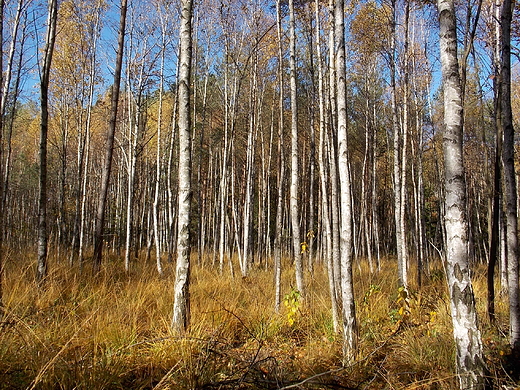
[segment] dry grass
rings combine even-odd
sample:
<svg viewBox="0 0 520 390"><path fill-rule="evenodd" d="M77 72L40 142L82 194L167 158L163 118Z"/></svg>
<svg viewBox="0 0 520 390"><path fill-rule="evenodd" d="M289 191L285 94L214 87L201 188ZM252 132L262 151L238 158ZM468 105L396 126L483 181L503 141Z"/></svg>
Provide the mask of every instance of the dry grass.
<svg viewBox="0 0 520 390"><path fill-rule="evenodd" d="M447 295L440 267L436 267L420 292L415 287L406 304L399 300L395 265L389 260L384 262L381 273L372 276L363 262L355 270L356 289L360 343L358 361L350 367L341 367L341 339L333 331L330 315L328 288L325 270L318 264L313 275L306 274L308 293L296 316L294 325L289 325L285 311L274 313L273 275L262 268L254 268L247 279L233 279L227 274L220 276L215 269L194 266L192 278L192 324L189 331L181 337L170 332L173 289L173 265L166 265L166 276L159 279L152 264L136 264L130 274L125 274L120 259L109 259L98 277L92 278L87 269L70 268L65 261L50 263L51 273L44 289L38 290L34 282L34 260L24 254L16 257L11 254L5 269L4 310L0 317L0 389L190 389L307 388L394 389L454 389L457 384L453 366L454 353ZM505 335L507 320L506 307L501 297L497 305L499 327L494 327L481 315L486 354L496 386L515 385L503 368L501 355L507 352ZM479 268L474 281L478 307L482 315L485 308L485 272ZM290 293L293 275L290 264L286 264L283 276L283 294Z"/></svg>

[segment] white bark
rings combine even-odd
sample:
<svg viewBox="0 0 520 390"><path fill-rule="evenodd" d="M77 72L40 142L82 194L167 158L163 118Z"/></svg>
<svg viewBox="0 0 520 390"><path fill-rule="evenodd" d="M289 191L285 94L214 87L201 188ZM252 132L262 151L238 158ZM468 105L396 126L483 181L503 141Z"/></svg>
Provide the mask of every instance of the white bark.
<svg viewBox="0 0 520 390"><path fill-rule="evenodd" d="M444 105L444 116L445 128L443 136L445 171L445 210L447 277L450 295L454 338L457 350L457 369L461 389L484 389L484 367L481 338L477 323L477 316L470 274L468 254L468 228L466 212L466 186L464 175L462 146L463 120L462 97L457 54L457 44L456 21L453 0L438 0L438 7L440 27L440 53L443 77Z"/></svg>
<svg viewBox="0 0 520 390"><path fill-rule="evenodd" d="M96 15L94 33L92 45L92 55L90 63L89 76L90 81L89 90L89 95L85 128L85 154L83 166L83 171L79 174L84 176L81 179L81 196L80 215L79 238L79 247L78 258L81 268L83 261L86 211L87 203L88 170L90 159L90 149L92 110L95 92L95 84L94 77L96 70L96 55L98 39L99 39L100 7L100 3L98 3L95 12Z"/></svg>
<svg viewBox="0 0 520 390"><path fill-rule="evenodd" d="M332 231L330 218L329 195L327 189L327 178L328 178L325 160L327 154L325 140L325 99L323 73L323 65L321 53L320 25L319 10L319 0L315 0L316 26L316 41L317 61L318 83L319 117L319 131L318 162L320 179L322 216L323 221L322 236L325 243L324 254L326 261L329 284L329 290L331 301L333 328L335 333L339 332L340 326L339 311L334 273L334 267L332 253Z"/></svg>
<svg viewBox="0 0 520 390"><path fill-rule="evenodd" d="M282 269L281 265L282 249L281 237L282 233L283 194L283 187L285 167L283 144L284 122L284 92L283 61L282 33L281 10L281 0L276 0L277 14L277 26L278 48L278 80L279 96L278 107L279 111L278 130L278 179L277 206L275 228L274 258L275 286L275 311L279 312L281 300L281 275Z"/></svg>
<svg viewBox="0 0 520 390"><path fill-rule="evenodd" d="M191 193L191 145L190 90L192 46L191 20L192 16L192 0L181 0L180 59L179 57L180 66L178 96L179 108L178 116L179 132L179 179L177 257L172 328L176 331L181 332L187 329L189 322L189 298L190 276L190 230L189 232Z"/></svg>
<svg viewBox="0 0 520 390"><path fill-rule="evenodd" d="M335 65L336 61L335 42L334 15L334 0L329 0L329 18L331 25L329 33L329 90L330 94L327 100L329 103L329 122L327 127L330 130L327 135L329 168L331 187L331 217L332 239L332 254L334 274L335 288L337 294L336 299L341 305L341 262L340 247L339 194L337 158L336 154L337 146L334 141L333 133L337 127L336 86L336 74Z"/></svg>
<svg viewBox="0 0 520 390"><path fill-rule="evenodd" d="M398 270L399 285L407 287L407 267L405 238L404 221L404 193L403 195L404 185L403 180L405 176L403 172L402 161L405 152L403 147L405 142L404 136L405 128L401 130L399 124L397 107L396 62L396 0L392 0L392 14L391 27L392 31L391 35L390 62L391 94L392 117L393 131L394 135L393 144L394 159L393 166L394 207L395 227Z"/></svg>
<svg viewBox="0 0 520 390"><path fill-rule="evenodd" d="M162 169L161 148L162 124L163 99L164 79L164 69L166 45L166 28L159 6L157 11L160 13L161 21L161 53L160 68L159 97L157 117L157 132L156 136L157 140L156 151L156 169L155 186L153 206L153 221L155 245L156 257L156 266L159 276L163 274L161 259L161 254L162 250L159 227L159 196Z"/></svg>
<svg viewBox="0 0 520 390"><path fill-rule="evenodd" d="M346 79L344 9L344 0L336 0L334 8L335 12L335 32L337 53L336 58L336 78L338 127L337 131L338 145L338 168L340 181L341 241L341 280L343 316L343 360L346 365L354 360L357 346L357 330L352 273L352 208L350 174L347 145L347 118L346 95Z"/></svg>
<svg viewBox="0 0 520 390"><path fill-rule="evenodd" d="M502 151L503 167L505 187L506 219L507 226L506 230L507 238L507 260L510 325L510 342L513 354L516 358L520 358L520 302L519 277L518 232L517 191L515 165L514 135L513 118L511 103L511 30L512 12L515 4L515 0L504 0L502 5L501 24L502 29L501 50L501 75L502 120L504 141Z"/></svg>
<svg viewBox="0 0 520 390"><path fill-rule="evenodd" d="M40 142L39 157L40 167L39 180L40 184L38 202L38 239L37 252L38 256L37 271L36 275L38 283L42 283L47 275L47 253L48 249L47 212L47 155L48 121L49 114L48 109L48 94L50 71L54 48L56 33L58 6L57 0L49 0L48 5L48 14L47 31L45 43L43 64L40 82L41 124L40 125Z"/></svg>
<svg viewBox="0 0 520 390"><path fill-rule="evenodd" d="M289 0L289 18L290 52L290 78L291 100L291 174L290 197L291 221L294 258L296 281L296 287L299 292L301 297L304 297L304 288L303 263L301 253L300 242L299 200L298 202L299 176L298 131L297 79L296 78L296 38L295 27L294 4L294 0Z"/></svg>

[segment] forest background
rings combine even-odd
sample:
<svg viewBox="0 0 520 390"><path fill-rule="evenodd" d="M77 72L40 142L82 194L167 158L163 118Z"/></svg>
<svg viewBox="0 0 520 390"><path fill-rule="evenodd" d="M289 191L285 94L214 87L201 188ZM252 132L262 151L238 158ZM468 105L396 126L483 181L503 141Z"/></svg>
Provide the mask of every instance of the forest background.
<svg viewBox="0 0 520 390"><path fill-rule="evenodd" d="M339 273L339 175L336 151L332 19L328 3L299 1L295 6L296 100L292 97L288 5L261 1L197 1L192 18L193 50L191 81L191 238L195 318L192 338L186 338L181 352L164 319L171 314L177 245L179 138L177 97L180 5L173 1L129 1L113 160L106 204L102 277L92 277L98 205L111 107L120 4L102 1L59 1L55 43L49 78L47 209L48 264L35 272L39 222L41 113L38 97L44 64L48 3L23 0L2 2L2 80L0 157L2 309L2 372L8 387L73 385L98 386L100 382L143 380L142 387L162 386L169 381L188 388L212 384L239 386L264 380L265 386L298 383L322 370L328 383L358 381L357 386L388 382L394 385L453 386L455 376L448 310L437 305L447 299L442 259L445 251L443 138L443 112L436 6L427 2L395 1L348 1L345 16L348 154L352 204L352 251L355 264L355 288L361 334L365 335L366 366L339 380L325 368L339 364L339 303L332 298L341 286L331 286L326 277ZM485 319L486 266L494 253L497 259L498 321L485 334L491 367L498 381L514 382L499 356L507 354L507 270L505 218L498 217L499 243L492 248L496 164L501 136L497 126L497 74L500 63L500 4L482 0L456 3L464 106L464 155L470 254L479 311ZM520 125L519 8L517 4L512 30L512 103L515 128ZM277 370L275 355L265 344L274 343L286 356L291 342L301 349L292 352L293 362ZM413 355L412 369L385 365L383 352ZM117 300L122 308L111 317L103 311ZM320 115L320 82L326 97L325 113ZM378 372L366 369L376 356ZM429 358L434 366L416 368ZM437 342L444 352L426 347ZM35 289L34 279L46 281ZM417 344L419 327L423 350ZM226 320L234 325L221 330Z"/></svg>

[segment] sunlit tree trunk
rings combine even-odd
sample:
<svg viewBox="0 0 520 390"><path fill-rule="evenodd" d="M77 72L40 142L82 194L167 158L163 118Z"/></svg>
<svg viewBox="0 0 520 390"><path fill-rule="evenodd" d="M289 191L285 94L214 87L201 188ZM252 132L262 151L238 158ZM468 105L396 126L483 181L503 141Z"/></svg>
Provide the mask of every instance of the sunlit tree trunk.
<svg viewBox="0 0 520 390"><path fill-rule="evenodd" d="M112 88L109 128L108 130L104 165L102 173L101 185L96 215L94 242L93 268L95 273L99 272L101 268L104 236L103 238L104 229L106 208L112 165L112 161L114 146L115 133L117 125L117 117L119 100L120 84L122 69L126 23L126 17L128 0L121 0L121 4L120 23L118 35L118 45L116 59L116 63Z"/></svg>
<svg viewBox="0 0 520 390"><path fill-rule="evenodd" d="M302 298L305 294L304 289L303 262L301 254L300 242L299 201L298 203L299 185L298 122L296 59L296 38L295 25L294 4L294 0L289 0L289 16L290 74L291 106L291 174L290 197L290 208L294 262L295 266L296 282L296 287Z"/></svg>
<svg viewBox="0 0 520 390"><path fill-rule="evenodd" d="M517 188L516 183L513 116L511 102L511 31L512 13L515 4L515 0L504 0L502 5L501 24L502 29L501 50L501 86L503 139L504 139L502 152L503 166L504 171L507 235L508 283L510 319L510 342L513 354L516 358L520 358L520 302L519 279L518 238Z"/></svg>
<svg viewBox="0 0 520 390"><path fill-rule="evenodd" d="M3 307L3 266L4 262L3 258L4 222L4 206L3 202L4 194L3 195L4 187L4 183L3 179L4 175L3 154L3 115L0 115L0 307ZM5 0L0 0L0 52L3 54L3 37ZM3 56L4 55L0 55L0 87L1 89L3 78ZM0 91L0 101L3 101L8 91L3 88Z"/></svg>
<svg viewBox="0 0 520 390"><path fill-rule="evenodd" d="M168 250L168 260L169 262L173 261L173 256L176 251L176 233L175 235L176 228L175 221L176 215L176 211L174 206L175 202L175 198L173 176L173 170L176 156L175 153L176 149L175 146L178 117L178 89L179 85L177 84L174 103L173 112L172 128L170 133L167 169L167 185L168 205L167 209L168 219L168 232L167 236ZM176 69L176 74L180 74L180 64L177 60ZM177 58L181 57L177 48Z"/></svg>
<svg viewBox="0 0 520 390"><path fill-rule="evenodd" d="M178 117L179 129L179 169L178 224L177 253L176 273L174 291L174 302L172 327L175 331L182 332L188 328L190 311L189 303L190 271L190 233L191 187L191 135L190 92L192 47L192 31L191 27L192 9L192 0L181 0L180 58L179 56L180 67L178 95L179 107Z"/></svg>
<svg viewBox="0 0 520 390"><path fill-rule="evenodd" d="M343 360L346 365L354 360L357 347L357 329L352 272L352 208L350 170L348 158L346 90L346 73L344 11L344 0L336 0L334 5L335 15L335 33L337 53L336 58L336 78L338 126L337 130L338 140L338 168L340 181L341 243L341 279L343 318Z"/></svg>
<svg viewBox="0 0 520 390"><path fill-rule="evenodd" d="M461 389L484 389L485 385L484 377L485 371L480 333L477 324L477 316L475 302L470 275L468 252L468 227L466 211L466 187L463 163L463 116L461 87L457 54L457 42L456 19L453 0L438 0L440 32L440 54L443 78L444 104L444 122L445 126L443 137L445 172L445 214L446 238L446 264L447 278L450 296L454 338L457 350L456 363Z"/></svg>
<svg viewBox="0 0 520 390"><path fill-rule="evenodd" d="M329 0L329 18L331 26L329 33L329 79L328 114L327 138L328 148L328 154L331 194L331 217L332 239L332 254L334 274L334 279L336 286L337 297L336 298L339 304L341 303L341 266L340 243L339 187L337 157L337 137L335 137L335 132L337 128L336 85L336 68L335 33L334 22L335 18L334 9L334 0Z"/></svg>
<svg viewBox="0 0 520 390"><path fill-rule="evenodd" d="M6 195L8 188L8 183L11 155L11 139L14 114L18 97L20 76L23 54L23 50L20 49L18 70L15 80L15 84L12 93L10 89L16 51L18 40L17 38L22 18L22 10L24 6L24 0L18 0L11 35L11 40L7 57L6 69L0 76L0 308L2 305L3 261L4 251L4 235ZM1 51L3 54L3 39L5 0L0 0L0 45ZM12 113L9 124L5 124L8 98L12 99ZM3 70L4 63L3 58L0 58L0 70ZM21 44L22 48L26 38L24 33ZM7 130L7 139L4 140L4 134ZM4 144L8 148L4 151Z"/></svg>
<svg viewBox="0 0 520 390"><path fill-rule="evenodd" d="M247 140L246 153L246 166L245 191L243 213L243 226L242 249L242 254L241 267L242 277L246 277L249 272L250 260L250 242L252 222L254 183L253 177L254 163L255 128L256 122L260 118L256 118L257 114L256 94L257 90L256 70L257 64L257 55L252 55L254 56L251 72L252 81L250 88L250 108Z"/></svg>
<svg viewBox="0 0 520 390"><path fill-rule="evenodd" d="M406 152L407 108L403 108L403 124L402 129L399 124L397 103L396 62L396 31L397 19L396 0L392 0L392 7L390 57L391 100L392 113L393 141L393 151L394 155L393 170L394 205L395 228L398 270L399 285L406 287L408 283L407 276L407 253L405 232L404 203L406 197L404 183L406 176L403 165L406 161ZM402 105L406 106L406 98ZM404 93L406 96L406 87Z"/></svg>
<svg viewBox="0 0 520 390"><path fill-rule="evenodd" d="M321 53L320 25L319 10L319 0L315 0L316 26L316 43L317 61L318 83L319 124L318 164L319 168L321 195L322 221L323 220L322 236L324 241L324 248L323 253L325 258L329 283L329 292L331 301L333 328L335 333L338 333L340 329L339 307L337 297L334 269L332 250L332 232L330 216L329 194L327 188L328 171L326 161L327 156L326 143L325 100L323 69L323 61Z"/></svg>
<svg viewBox="0 0 520 390"><path fill-rule="evenodd" d="M401 160L399 169L401 177L399 182L401 187L399 192L401 198L399 204L400 209L399 214L400 219L396 228L400 229L401 251L401 259L398 259L399 280L402 286L408 287L408 250L406 232L406 225L407 191L406 183L407 181L407 163L408 157L407 150L408 146L409 118L409 67L408 63L409 29L409 21L410 5L408 0L405 0L404 43L403 86L403 100L402 104L403 110L401 141L400 140L401 156Z"/></svg>
<svg viewBox="0 0 520 390"><path fill-rule="evenodd" d="M138 243L134 242L136 238L133 233L134 215L134 206L136 171L138 152L138 141L140 136L143 105L142 99L145 61L144 55L140 64L131 64L130 60L127 66L127 91L128 125L127 138L128 146L126 154L127 164L127 196L126 211L125 256L124 264L126 272L129 272L132 246L139 247ZM139 68L139 73L137 80L137 86L136 97L132 96L131 83L131 78L130 69L135 67ZM133 52L133 38L131 33L130 38L130 47L129 51ZM146 50L146 44L143 50Z"/></svg>
<svg viewBox="0 0 520 390"><path fill-rule="evenodd" d="M494 172L491 221L490 222L490 244L487 275L487 309L490 320L493 324L496 318L495 313L495 286L494 284L496 263L500 264L501 287L502 291L507 291L507 273L503 271L507 268L505 260L506 258L502 238L503 234L504 218L502 218L503 209L501 205L503 197L502 184L502 154L503 136L501 103L500 60L500 3L495 2L494 7L496 16L494 25L495 43L493 53L491 57L494 72L493 83L494 103L493 122L495 133L495 151Z"/></svg>
<svg viewBox="0 0 520 390"><path fill-rule="evenodd" d="M282 269L281 265L282 249L282 237L283 189L285 166L283 142L284 126L284 88L283 65L283 51L281 5L281 0L276 0L277 22L278 52L278 85L279 93L278 108L279 112L278 125L278 161L277 200L275 230L274 257L275 293L275 311L279 312L281 300L281 275Z"/></svg>
<svg viewBox="0 0 520 390"><path fill-rule="evenodd" d="M44 55L41 73L40 84L41 123L40 124L40 149L39 153L40 167L39 184L40 182L38 209L38 260L36 276L38 283L42 283L47 275L47 253L48 249L47 212L47 154L48 120L49 116L48 107L48 95L50 71L54 48L56 33L58 6L57 0L49 0L48 7L47 33L45 42Z"/></svg>
<svg viewBox="0 0 520 390"><path fill-rule="evenodd" d="M156 169L155 186L153 206L153 219L156 260L156 267L159 275L163 274L161 258L162 247L161 242L159 220L159 208L160 188L162 167L161 150L161 146L163 106L164 73L165 56L166 48L166 29L163 15L161 13L161 49L159 83L159 97L157 117L157 132L156 137L157 141L156 150Z"/></svg>

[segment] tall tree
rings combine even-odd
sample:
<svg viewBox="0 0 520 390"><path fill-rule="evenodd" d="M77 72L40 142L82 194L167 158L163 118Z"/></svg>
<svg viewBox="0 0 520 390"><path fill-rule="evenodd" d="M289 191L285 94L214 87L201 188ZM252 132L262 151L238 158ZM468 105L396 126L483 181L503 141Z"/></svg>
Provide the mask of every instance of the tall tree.
<svg viewBox="0 0 520 390"><path fill-rule="evenodd" d="M352 207L350 173L349 156L348 158L346 87L345 31L344 20L344 0L335 0L334 8L336 59L337 120L338 161L340 188L340 230L341 276L343 335L343 357L344 363L349 363L354 360L357 344L357 329L352 272Z"/></svg>
<svg viewBox="0 0 520 390"><path fill-rule="evenodd" d="M505 188L507 247L509 300L510 318L510 343L514 357L520 358L520 306L519 283L518 236L517 196L516 177L515 171L514 134L513 119L511 101L511 33L512 13L515 4L515 0L504 0L502 5L501 22L502 31L501 48L501 70L500 74L501 88L501 101L503 136L502 156L503 162Z"/></svg>
<svg viewBox="0 0 520 390"><path fill-rule="evenodd" d="M0 306L1 308L3 304L3 222L4 216L3 203L0 203ZM0 0L0 52L2 53L0 56L0 70L3 69L3 34L4 18L5 0ZM0 118L0 179L3 178L3 165L2 160L3 144L2 140L3 136L3 114ZM3 180L0 183L0 202L3 198ZM8 92L0 88L0 98L2 101L4 99L4 95ZM0 87L1 88L3 72L0 71Z"/></svg>
<svg viewBox="0 0 520 390"><path fill-rule="evenodd" d="M390 62L391 105L392 109L392 124L394 136L393 145L394 160L393 164L394 208L395 228L398 270L399 285L407 287L407 251L404 218L405 207L404 206L405 194L404 181L406 177L403 165L405 161L405 151L406 147L405 126L401 129L399 124L397 94L397 84L396 79L397 71L396 67L397 23L397 0L392 0L391 3L392 12L391 17L391 38L389 58ZM403 118L403 126L405 119Z"/></svg>
<svg viewBox="0 0 520 390"><path fill-rule="evenodd" d="M294 4L294 0L289 0L289 32L290 48L289 52L291 104L291 174L290 197L290 210L294 259L296 278L296 287L303 298L304 294L303 263L300 246L300 226L298 197L299 191L299 182L298 127L297 81L296 62L296 38L295 25Z"/></svg>
<svg viewBox="0 0 520 390"><path fill-rule="evenodd" d="M332 230L330 218L329 196L327 188L327 176L326 156L327 152L326 147L325 99L323 69L323 63L321 51L319 0L315 0L316 27L316 43L317 61L318 83L319 124L318 164L319 168L322 205L322 216L324 248L323 250L326 260L327 270L329 282L329 289L331 301L333 328L335 333L338 333L340 328L339 323L339 317L338 292L336 288L332 250Z"/></svg>
<svg viewBox="0 0 520 390"><path fill-rule="evenodd" d="M179 59L180 71L178 81L178 104L179 152L178 226L177 256L172 327L176 331L181 332L187 329L189 322L189 295L190 273L190 233L191 189L191 139L190 90L192 47L192 31L191 27L192 11L192 0L181 0L180 55Z"/></svg>
<svg viewBox="0 0 520 390"><path fill-rule="evenodd" d="M456 363L461 389L485 389L484 375L485 371L480 333L477 324L477 314L470 274L468 254L469 250L468 223L466 212L466 186L464 173L462 145L463 125L462 93L457 54L457 35L456 18L453 0L437 0L440 29L440 52L443 80L444 104L444 129L443 140L445 171L445 213L447 276L450 295L454 338L457 349Z"/></svg>
<svg viewBox="0 0 520 390"><path fill-rule="evenodd" d="M126 17L128 5L128 0L121 0L120 13L120 22L118 34L118 45L116 57L116 63L112 88L110 112L110 118L106 144L104 165L102 173L101 186L96 215L95 226L93 264L94 272L99 272L102 260L103 240L106 207L110 178L112 167L115 134L116 130L122 68L126 25Z"/></svg>
<svg viewBox="0 0 520 390"><path fill-rule="evenodd" d="M156 265L158 273L162 276L163 273L161 259L161 245L159 223L159 209L160 185L161 173L163 168L161 156L161 140L163 108L164 70L165 66L166 44L166 22L160 4L157 4L157 10L159 14L161 29L161 51L160 58L159 81L159 90L157 120L157 128L156 165L156 171L153 210L154 234L156 254Z"/></svg>
<svg viewBox="0 0 520 390"><path fill-rule="evenodd" d="M46 36L43 62L40 77L40 100L41 112L40 135L40 149L39 153L40 167L39 181L40 187L39 191L38 214L38 247L37 251L38 255L37 273L36 274L38 283L42 283L47 275L47 255L48 247L47 243L48 239L47 222L47 152L48 130L49 117L48 98L50 71L54 49L56 33L58 6L57 0L49 0L48 5L47 31Z"/></svg>
<svg viewBox="0 0 520 390"><path fill-rule="evenodd" d="M282 233L283 193L282 189L283 187L285 168L285 161L283 144L284 122L284 97L283 56L282 25L282 17L281 0L276 0L278 56L278 88L279 86L278 103L279 116L278 123L278 163L277 182L278 186L276 219L275 226L274 257L275 289L275 309L278 313L281 301L281 279L282 267L281 263L282 251L282 244L281 239Z"/></svg>

